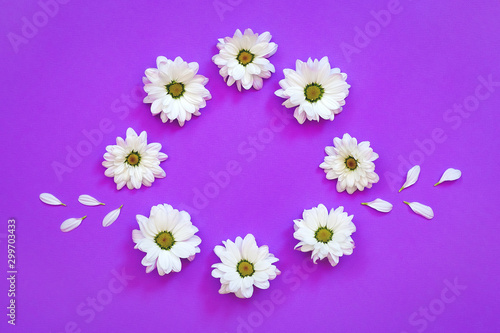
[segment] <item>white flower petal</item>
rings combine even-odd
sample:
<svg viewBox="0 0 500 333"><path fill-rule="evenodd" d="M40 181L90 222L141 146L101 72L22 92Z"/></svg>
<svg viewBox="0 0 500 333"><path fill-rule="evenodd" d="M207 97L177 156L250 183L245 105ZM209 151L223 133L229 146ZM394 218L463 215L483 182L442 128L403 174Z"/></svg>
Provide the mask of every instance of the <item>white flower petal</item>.
<svg viewBox="0 0 500 333"><path fill-rule="evenodd" d="M436 186L446 181L453 181L459 179L461 176L461 171L457 169L449 168L444 172L444 173L441 178L434 186Z"/></svg>
<svg viewBox="0 0 500 333"><path fill-rule="evenodd" d="M399 191L400 192L404 189L416 183L416 181L417 181L421 170L419 165L417 165L413 167L408 171L406 180L405 182Z"/></svg>
<svg viewBox="0 0 500 333"><path fill-rule="evenodd" d="M116 221L120 214L121 210L121 209L123 206L122 204L120 207L108 213L104 218L102 222L103 227L107 227L111 225L112 223Z"/></svg>
<svg viewBox="0 0 500 333"><path fill-rule="evenodd" d="M370 207L378 211L383 212L389 212L392 210L393 206L392 204L386 201L379 198L376 199L370 202L360 203L363 205L369 206Z"/></svg>
<svg viewBox="0 0 500 333"><path fill-rule="evenodd" d="M434 217L434 213L431 207L422 204L417 202L412 202L402 201L406 204L409 205L412 210L417 214L422 216L428 219L432 219Z"/></svg>
<svg viewBox="0 0 500 333"><path fill-rule="evenodd" d="M79 202L84 205L89 206L93 206L104 205L106 204L102 203L96 199L89 195L80 195L78 199Z"/></svg>
<svg viewBox="0 0 500 333"><path fill-rule="evenodd" d="M80 218L70 218L66 220L62 223L60 227L61 231L66 232L68 232L78 227L81 223L87 216L84 216Z"/></svg>
<svg viewBox="0 0 500 333"><path fill-rule="evenodd" d="M47 204L52 205L61 205L65 206L67 205L63 203L53 195L49 193L41 193L39 197L41 201Z"/></svg>

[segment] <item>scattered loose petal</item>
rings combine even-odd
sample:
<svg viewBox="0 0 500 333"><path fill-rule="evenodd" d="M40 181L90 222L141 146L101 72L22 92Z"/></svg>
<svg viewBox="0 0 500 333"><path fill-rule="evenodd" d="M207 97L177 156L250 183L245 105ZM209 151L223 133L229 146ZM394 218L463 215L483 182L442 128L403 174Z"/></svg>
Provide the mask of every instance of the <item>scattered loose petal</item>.
<svg viewBox="0 0 500 333"><path fill-rule="evenodd" d="M422 216L428 219L433 219L434 215L432 208L430 207L417 202L409 202L403 201L405 204L409 205L412 210L417 214Z"/></svg>
<svg viewBox="0 0 500 333"><path fill-rule="evenodd" d="M81 223L87 216L84 216L80 218L70 218L66 220L62 223L60 227L61 231L66 232L68 232L78 227Z"/></svg>
<svg viewBox="0 0 500 333"><path fill-rule="evenodd" d="M450 168L446 170L439 181L433 186L436 186L446 181L453 181L459 179L461 176L461 171L457 169Z"/></svg>
<svg viewBox="0 0 500 333"><path fill-rule="evenodd" d="M116 221L117 218L119 217L121 209L123 206L122 204L120 207L108 213L104 218L102 223L103 227L107 227L111 225L112 223Z"/></svg>
<svg viewBox="0 0 500 333"><path fill-rule="evenodd" d="M84 205L88 206L92 206L105 205L105 204L92 197L89 195L80 195L78 199L79 202Z"/></svg>
<svg viewBox="0 0 500 333"><path fill-rule="evenodd" d="M420 172L420 167L421 166L417 165L413 167L408 171L406 181L403 185L399 191L400 192L404 189L414 184L415 184L418 179Z"/></svg>
<svg viewBox="0 0 500 333"><path fill-rule="evenodd" d="M39 197L41 201L47 204L52 205L61 205L65 206L67 205L61 202L61 201L51 194L47 193L41 193Z"/></svg>
<svg viewBox="0 0 500 333"><path fill-rule="evenodd" d="M378 198L370 202L360 203L363 205L365 205L374 209L380 212L389 212L392 210L393 206L392 204L384 200Z"/></svg>

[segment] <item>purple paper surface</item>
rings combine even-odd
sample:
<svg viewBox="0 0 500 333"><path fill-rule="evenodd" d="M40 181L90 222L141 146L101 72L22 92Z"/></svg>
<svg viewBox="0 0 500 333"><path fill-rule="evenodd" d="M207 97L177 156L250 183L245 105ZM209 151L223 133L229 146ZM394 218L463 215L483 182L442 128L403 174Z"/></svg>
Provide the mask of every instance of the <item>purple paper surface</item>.
<svg viewBox="0 0 500 333"><path fill-rule="evenodd" d="M500 324L498 191L500 80L500 4L492 1L372 1L361 4L347 1L150 1L146 2L42 0L1 2L1 123L7 143L3 148L0 247L1 332L44 332L498 332ZM347 75L351 88L343 111L332 121L298 123L274 93L285 68L295 68L295 61L326 56ZM135 214L149 215L150 207L162 203L189 211L202 239L201 252L193 262L183 261L183 271L161 277L155 271L147 275L141 261L144 253L133 249L132 230L138 228ZM201 113L182 128L175 123L164 124L150 113L150 104L143 104L142 76L159 55L199 62L199 73L210 79L206 87L213 96ZM213 246L252 232L260 245L268 245L282 272L266 291L257 289L250 300L217 294L221 283L211 276L211 264L218 262ZM232 35L237 28L271 33L279 51L269 59L277 69L261 90L238 92L235 86L227 87L210 58L217 53L216 39ZM309 254L294 251L293 220L321 202L328 208L344 206L356 225L354 254L340 258L339 266L331 267L326 260L313 265ZM113 179L104 176L103 157L106 148L129 127L148 133L148 142L160 142L169 158L161 164L167 175L148 188L117 191ZM375 163L380 182L360 193L338 193L319 166L325 157L324 148L344 132L365 141L381 156ZM8 296L10 286L7 248L9 219L15 219L15 297ZM413 213L402 201L418 201L432 207L436 216L429 221ZM416 184L398 194L408 168L421 164L420 178ZM392 212L382 214L360 204L380 197L394 204ZM89 215L79 228L66 234L58 229L64 219ZM433 187L449 166L463 171L460 180ZM67 204L67 208L44 205L37 196L49 191ZM105 214L123 204L120 218L107 229L100 225ZM76 200L80 194L90 194L107 205L86 208ZM15 299L15 327L7 323L10 300ZM236 164L239 173L225 177L227 168Z"/></svg>

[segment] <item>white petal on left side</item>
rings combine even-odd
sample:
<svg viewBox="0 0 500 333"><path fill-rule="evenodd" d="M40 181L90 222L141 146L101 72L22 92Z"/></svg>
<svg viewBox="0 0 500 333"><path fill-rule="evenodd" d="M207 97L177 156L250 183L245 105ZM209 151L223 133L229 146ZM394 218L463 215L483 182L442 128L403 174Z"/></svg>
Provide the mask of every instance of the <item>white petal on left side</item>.
<svg viewBox="0 0 500 333"><path fill-rule="evenodd" d="M420 172L420 167L421 166L417 165L413 167L408 171L407 176L406 182L405 182L399 191L400 192L404 189L414 184L418 179Z"/></svg>
<svg viewBox="0 0 500 333"><path fill-rule="evenodd" d="M412 210L417 214L422 216L428 219L433 219L434 215L432 208L430 207L417 202L409 202L403 201L405 204L409 205Z"/></svg>
<svg viewBox="0 0 500 333"><path fill-rule="evenodd" d="M112 211L105 216L102 223L103 227L107 227L111 225L112 223L116 221L120 214L121 209L123 206L122 204L120 207Z"/></svg>
<svg viewBox="0 0 500 333"><path fill-rule="evenodd" d="M436 186L440 184L445 181L453 181L459 179L461 176L461 171L457 169L449 168L444 173L438 183L437 183L433 186Z"/></svg>
<svg viewBox="0 0 500 333"><path fill-rule="evenodd" d="M41 201L47 204L52 205L60 205L67 206L63 203L53 195L49 193L41 193L39 197Z"/></svg>
<svg viewBox="0 0 500 333"><path fill-rule="evenodd" d="M106 204L102 203L96 199L89 195L80 195L78 199L79 202L84 205L89 206L93 206L104 205Z"/></svg>
<svg viewBox="0 0 500 333"><path fill-rule="evenodd" d="M68 232L78 227L81 223L87 216L85 216L81 218L71 218L66 220L62 223L60 227L61 231L66 232Z"/></svg>
<svg viewBox="0 0 500 333"><path fill-rule="evenodd" d="M392 210L393 206L392 204L386 201L379 198L376 199L370 202L362 203L361 204L372 208L380 212L389 212Z"/></svg>

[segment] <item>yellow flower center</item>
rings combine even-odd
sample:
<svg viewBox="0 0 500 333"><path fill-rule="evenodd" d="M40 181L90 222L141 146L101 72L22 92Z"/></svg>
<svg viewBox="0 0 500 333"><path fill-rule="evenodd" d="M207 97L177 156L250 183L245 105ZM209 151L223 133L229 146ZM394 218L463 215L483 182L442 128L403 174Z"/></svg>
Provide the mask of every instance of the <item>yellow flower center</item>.
<svg viewBox="0 0 500 333"><path fill-rule="evenodd" d="M323 227L322 227L318 229L315 234L315 237L318 241L323 243L327 243L332 239L333 235L333 231L327 228Z"/></svg>
<svg viewBox="0 0 500 333"><path fill-rule="evenodd" d="M241 50L238 55L237 58L237 59L241 65L245 66L253 61L255 55L246 50Z"/></svg>
<svg viewBox="0 0 500 333"><path fill-rule="evenodd" d="M324 90L322 86L316 83L311 83L306 86L304 90L305 97L307 101L311 102L315 102L321 98L324 92Z"/></svg>
<svg viewBox="0 0 500 333"><path fill-rule="evenodd" d="M173 81L173 82L166 86L166 88L169 94L174 98L179 98L183 95L184 91L184 84L177 82Z"/></svg>
<svg viewBox="0 0 500 333"><path fill-rule="evenodd" d="M132 151L126 158L126 163L127 163L132 166L137 166L140 162L141 157L140 156L138 153L139 152Z"/></svg>
<svg viewBox="0 0 500 333"><path fill-rule="evenodd" d="M348 156L350 157L346 158L345 163L346 167L350 169L350 170L354 170L356 169L358 164L357 163L356 158L355 160L352 156Z"/></svg>
<svg viewBox="0 0 500 333"><path fill-rule="evenodd" d="M238 263L237 268L237 270L241 277L244 277L253 275L254 271L254 265L246 260L242 260Z"/></svg>
<svg viewBox="0 0 500 333"><path fill-rule="evenodd" d="M165 250L168 250L174 245L175 241L171 233L172 232L164 231L160 233L155 237L155 242L157 243L159 247Z"/></svg>

